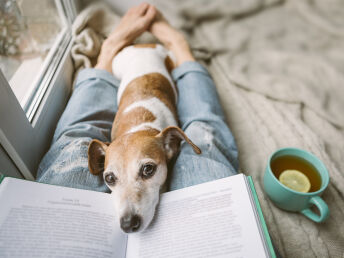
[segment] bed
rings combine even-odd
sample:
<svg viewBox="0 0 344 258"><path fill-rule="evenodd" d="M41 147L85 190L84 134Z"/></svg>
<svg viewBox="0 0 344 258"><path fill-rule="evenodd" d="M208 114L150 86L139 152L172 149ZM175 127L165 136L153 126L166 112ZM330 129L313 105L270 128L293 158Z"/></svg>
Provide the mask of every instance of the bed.
<svg viewBox="0 0 344 258"><path fill-rule="evenodd" d="M225 110L227 121L236 139L239 151L240 168L242 173L253 177L272 240L282 257L344 257L344 78L344 2L339 0L324 1L320 0L239 0L223 1L188 0L166 1L152 1L164 14L171 23L182 30L191 44L195 55L210 71L216 83L221 102ZM315 154L324 162L330 172L330 184L323 196L330 209L330 217L325 223L317 224L309 220L301 214L282 211L274 206L264 193L262 185L262 178L269 155L275 150L287 146L299 147ZM74 43L72 50L76 72L84 67L92 66L100 48L101 40L108 34L119 19L117 13L101 5L97 4L89 7L80 14L73 25ZM145 36L139 41L150 41Z"/></svg>

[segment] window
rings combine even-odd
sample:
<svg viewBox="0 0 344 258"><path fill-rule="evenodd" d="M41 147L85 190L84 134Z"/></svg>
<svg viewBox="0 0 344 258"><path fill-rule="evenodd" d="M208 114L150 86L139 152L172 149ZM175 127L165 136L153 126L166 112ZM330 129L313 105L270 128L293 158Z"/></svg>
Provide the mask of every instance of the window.
<svg viewBox="0 0 344 258"><path fill-rule="evenodd" d="M38 0L23 0L19 1L11 0L3 0L0 6L1 15L0 22L1 39L0 44L0 67L4 74L20 104L29 117L30 113L35 95L39 90L41 80L54 55L57 54L55 50L56 46L60 42L63 35L64 20L58 13L55 2L52 0L36 1Z"/></svg>
<svg viewBox="0 0 344 258"><path fill-rule="evenodd" d="M25 178L34 179L38 163L49 146L56 123L65 106L70 92L73 69L70 53L72 40L71 31L71 25L75 17L74 0L0 0L0 7L0 148L0 160L5 160L12 163ZM1 164L1 172L6 171L7 165ZM1 156L7 155L6 159Z"/></svg>

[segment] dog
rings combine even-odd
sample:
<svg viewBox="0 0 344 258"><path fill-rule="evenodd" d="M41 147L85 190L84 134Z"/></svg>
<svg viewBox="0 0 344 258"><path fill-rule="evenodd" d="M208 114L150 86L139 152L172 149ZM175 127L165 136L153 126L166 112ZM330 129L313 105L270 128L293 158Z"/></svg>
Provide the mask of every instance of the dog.
<svg viewBox="0 0 344 258"><path fill-rule="evenodd" d="M189 139L181 129L177 127L178 123L176 106L177 98L177 90L170 74L174 66L173 59L168 50L159 44L142 44L138 45L132 45L123 49L114 59L112 63L112 68L114 76L121 80L117 95L118 111L114 120L111 133L111 143L105 143L98 140L91 140L88 151L88 164L90 172L95 175L102 173L106 185L110 188L115 204L117 215L121 229L126 233L139 232L147 228L154 216L159 197L167 177L168 169L168 164L177 153L182 140L190 144L196 154L200 154L201 150Z"/></svg>

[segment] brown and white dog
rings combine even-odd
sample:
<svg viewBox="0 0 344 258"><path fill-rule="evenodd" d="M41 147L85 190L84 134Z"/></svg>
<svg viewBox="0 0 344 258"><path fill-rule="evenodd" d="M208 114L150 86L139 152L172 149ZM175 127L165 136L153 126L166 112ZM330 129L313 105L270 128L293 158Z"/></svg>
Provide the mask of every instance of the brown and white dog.
<svg viewBox="0 0 344 258"><path fill-rule="evenodd" d="M113 60L112 67L114 75L121 81L118 93L118 99L119 107L113 125L111 135L112 143L104 143L94 139L90 144L88 149L89 161L89 169L91 173L96 175L103 172L103 179L112 192L121 228L127 233L141 231L149 225L154 215L159 199L159 195L167 176L167 164L177 152L181 141L184 140L189 143L197 154L201 153L200 149L190 141L181 129L177 127L177 114L176 109L177 91L169 73L173 67L173 62L168 52L163 46L156 44L141 44L124 48Z"/></svg>

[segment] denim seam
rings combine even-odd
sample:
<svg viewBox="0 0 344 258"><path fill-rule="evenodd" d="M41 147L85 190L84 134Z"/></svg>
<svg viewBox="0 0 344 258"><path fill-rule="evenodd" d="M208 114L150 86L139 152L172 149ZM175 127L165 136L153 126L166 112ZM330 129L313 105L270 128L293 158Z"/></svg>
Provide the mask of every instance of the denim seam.
<svg viewBox="0 0 344 258"><path fill-rule="evenodd" d="M118 86L112 82L110 82L110 81L103 78L90 77L84 80L79 81L74 87L74 89L77 89L78 87L82 87L83 82L86 81L94 81L98 80L101 81L106 82L106 83L102 85L106 85L114 88L117 90L118 90L119 86Z"/></svg>
<svg viewBox="0 0 344 258"><path fill-rule="evenodd" d="M80 71L77 77L75 87L73 88L77 88L78 86L86 81L97 80L101 80L106 82L112 86L113 87L118 89L120 81L108 72L104 70L95 69L91 68L87 68Z"/></svg>

